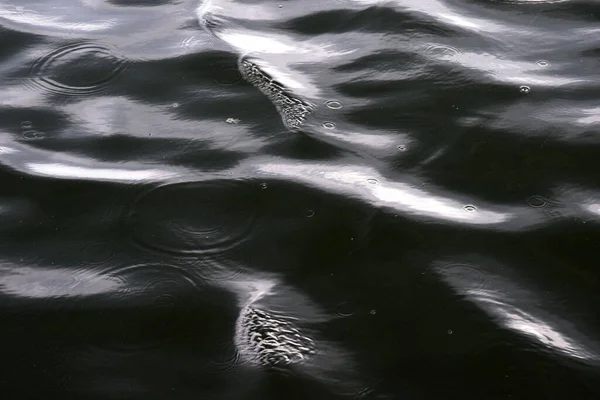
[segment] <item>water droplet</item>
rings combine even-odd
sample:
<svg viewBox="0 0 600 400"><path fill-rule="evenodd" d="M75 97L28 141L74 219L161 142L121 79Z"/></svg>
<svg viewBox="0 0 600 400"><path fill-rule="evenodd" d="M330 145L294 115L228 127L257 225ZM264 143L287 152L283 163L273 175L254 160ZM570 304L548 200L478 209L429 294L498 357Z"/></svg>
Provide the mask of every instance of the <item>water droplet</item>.
<svg viewBox="0 0 600 400"><path fill-rule="evenodd" d="M325 128L328 129L333 129L335 128L335 124L332 122L325 122L321 125Z"/></svg>
<svg viewBox="0 0 600 400"><path fill-rule="evenodd" d="M404 145L398 145L397 148L400 151L406 151L406 146Z"/></svg>
<svg viewBox="0 0 600 400"><path fill-rule="evenodd" d="M545 60L541 60L537 61L537 63L539 66L545 67L549 65L549 62Z"/></svg>
<svg viewBox="0 0 600 400"><path fill-rule="evenodd" d="M466 205L462 208L466 211L469 212L474 212L476 211L476 207L472 205Z"/></svg>
<svg viewBox="0 0 600 400"><path fill-rule="evenodd" d="M179 103L172 103L172 108L178 108L179 107Z"/></svg>
<svg viewBox="0 0 600 400"><path fill-rule="evenodd" d="M522 93L526 94L530 93L531 89L529 86L522 85L524 86L520 86L519 91Z"/></svg>
<svg viewBox="0 0 600 400"><path fill-rule="evenodd" d="M67 95L86 95L105 91L123 72L127 68L125 57L121 56L115 48L96 42L80 41L56 49L34 62L31 67L29 79L27 83L35 88L53 93Z"/></svg>
<svg viewBox="0 0 600 400"><path fill-rule="evenodd" d="M33 125L31 121L23 121L21 124L21 128L25 129L29 129L32 128Z"/></svg>
<svg viewBox="0 0 600 400"><path fill-rule="evenodd" d="M448 332L448 336L449 335L453 334L453 331L452 330L448 330L447 334Z"/></svg>
<svg viewBox="0 0 600 400"><path fill-rule="evenodd" d="M375 315L376 313L376 309L375 311L374 309L370 311L370 313L371 315Z"/></svg>
<svg viewBox="0 0 600 400"><path fill-rule="evenodd" d="M243 241L251 234L257 212L252 198L257 192L251 186L238 182L216 181L211 183L201 182L192 182L168 184L150 189L142 194L131 206L126 215L126 223L135 242L143 247L170 253L183 254L193 254L220 251L230 248Z"/></svg>
<svg viewBox="0 0 600 400"><path fill-rule="evenodd" d="M342 107L342 103L338 101L332 100L328 100L330 101L326 101L325 104L328 108L333 109L341 109Z"/></svg>
<svg viewBox="0 0 600 400"><path fill-rule="evenodd" d="M267 189L268 186L266 182L265 184L264 182L260 184L261 189Z"/></svg>
<svg viewBox="0 0 600 400"><path fill-rule="evenodd" d="M306 216L309 218L313 217L315 214L315 212L313 210L309 209L308 211L307 209Z"/></svg>
<svg viewBox="0 0 600 400"><path fill-rule="evenodd" d="M377 184L380 182L376 179L370 178L371 179L367 179L367 182L371 184Z"/></svg>

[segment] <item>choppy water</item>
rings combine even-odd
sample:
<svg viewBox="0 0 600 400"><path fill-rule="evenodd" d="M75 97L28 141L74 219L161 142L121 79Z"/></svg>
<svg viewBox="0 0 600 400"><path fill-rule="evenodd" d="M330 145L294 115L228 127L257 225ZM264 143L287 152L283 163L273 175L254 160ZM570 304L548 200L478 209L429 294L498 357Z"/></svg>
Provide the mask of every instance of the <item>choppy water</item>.
<svg viewBox="0 0 600 400"><path fill-rule="evenodd" d="M72 398L81 399L597 399L600 394L600 268L600 3L590 0L278 0L43 0L0 1L0 158L1 168L0 315L0 389L6 399Z"/></svg>

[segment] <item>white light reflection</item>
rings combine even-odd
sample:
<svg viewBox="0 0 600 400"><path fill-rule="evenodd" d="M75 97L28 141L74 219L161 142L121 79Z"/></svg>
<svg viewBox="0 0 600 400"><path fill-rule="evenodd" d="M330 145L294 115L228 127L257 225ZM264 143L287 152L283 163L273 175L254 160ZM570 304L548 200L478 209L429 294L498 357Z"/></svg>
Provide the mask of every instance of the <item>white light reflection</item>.
<svg viewBox="0 0 600 400"><path fill-rule="evenodd" d="M377 204L420 215L446 219L458 222L466 222L476 224L496 224L506 222L513 218L511 214L485 210L478 205L478 212L468 212L463 209L466 203L461 203L451 198L435 196L425 191L404 183L392 182L380 176L374 169L363 167L353 167L304 164L300 165L273 163L269 163L258 166L259 172L265 173L302 182L332 191L347 193L351 195L362 194ZM374 179L377 183L373 184Z"/></svg>
<svg viewBox="0 0 600 400"><path fill-rule="evenodd" d="M507 303L508 299L504 297L502 293L489 290L481 290L473 294L474 298L472 300L487 312L497 318L505 327L527 336L537 341L543 345L568 356L584 360L592 359L598 361L598 356L584 347L578 344L576 340L561 332L548 321L544 321L541 316L536 316L532 312L527 312L513 305ZM571 325L568 321L561 321L560 325ZM514 295L509 296L515 301Z"/></svg>
<svg viewBox="0 0 600 400"><path fill-rule="evenodd" d="M460 268L455 274L453 268L445 267L436 267L435 272L458 293L462 294L467 300L473 303L493 318L502 326L525 336L552 350L573 358L590 361L600 361L599 355L583 343L593 344L571 322L550 314L548 310L552 309L547 300L539 296L533 291L525 288L506 276L493 275L487 271L483 274L483 267L477 268Z"/></svg>
<svg viewBox="0 0 600 400"><path fill-rule="evenodd" d="M382 5L395 7L403 11L408 11L422 13L435 18L441 23L445 23L465 29L474 31L478 33L487 32L498 32L506 30L502 25L497 24L490 20L466 16L464 9L457 13L441 2L436 0L423 0L408 2L400 0L351 0L352 2L362 4L369 6L376 5Z"/></svg>
<svg viewBox="0 0 600 400"><path fill-rule="evenodd" d="M114 24L108 21L92 22L78 22L66 21L61 17L38 14L27 10L23 7L19 7L9 6L5 4L0 4L0 17L14 23L30 25L37 27L71 31L94 32L110 29ZM58 13L62 15L69 15L69 11L66 7L63 12Z"/></svg>
<svg viewBox="0 0 600 400"><path fill-rule="evenodd" d="M121 284L118 280L112 279L96 272L83 270L35 268L18 266L8 267L2 266L0 270L0 292L15 296L36 299L41 299L61 297L86 296L110 293L118 289Z"/></svg>
<svg viewBox="0 0 600 400"><path fill-rule="evenodd" d="M163 180L177 176L172 172L155 169L140 169L136 170L132 169L102 168L93 168L83 167L54 163L27 163L27 168L37 174L52 177L76 179L89 179L109 181L126 182L146 180Z"/></svg>

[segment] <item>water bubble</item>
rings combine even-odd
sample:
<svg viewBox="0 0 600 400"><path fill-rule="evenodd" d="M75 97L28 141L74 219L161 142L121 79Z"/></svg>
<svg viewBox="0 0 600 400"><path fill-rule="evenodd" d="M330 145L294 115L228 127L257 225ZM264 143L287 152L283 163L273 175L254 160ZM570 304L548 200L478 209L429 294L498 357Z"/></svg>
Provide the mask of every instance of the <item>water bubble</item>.
<svg viewBox="0 0 600 400"><path fill-rule="evenodd" d="M370 313L371 315L375 315L376 313L376 309L375 311L374 309L370 311Z"/></svg>
<svg viewBox="0 0 600 400"><path fill-rule="evenodd" d="M469 212L475 212L477 210L475 206L471 205L466 205L462 208L466 211Z"/></svg>
<svg viewBox="0 0 600 400"><path fill-rule="evenodd" d="M198 253L220 251L231 247L245 240L252 231L256 214L252 197L256 193L251 186L238 182L217 181L213 182L191 182L170 184L151 189L143 194L134 202L126 216L130 232L136 242L144 247L165 252L183 254L188 253L193 254Z"/></svg>
<svg viewBox="0 0 600 400"><path fill-rule="evenodd" d="M326 101L325 104L328 108L337 110L342 108L342 103L338 101L332 100L328 100L330 101Z"/></svg>
<svg viewBox="0 0 600 400"><path fill-rule="evenodd" d="M332 122L325 122L321 125L325 128L328 129L333 129L335 128L335 124Z"/></svg>
<svg viewBox="0 0 600 400"><path fill-rule="evenodd" d="M87 41L81 41L53 50L32 64L28 84L38 89L52 93L67 95L85 95L105 91L123 72L126 68L125 58L118 55L116 50L104 44Z"/></svg>
<svg viewBox="0 0 600 400"><path fill-rule="evenodd" d="M33 125L31 121L23 121L21 124L21 128L25 129L29 129L33 127Z"/></svg>
<svg viewBox="0 0 600 400"><path fill-rule="evenodd" d="M240 120L236 118L227 118L226 121L226 123L233 124L239 124Z"/></svg>
<svg viewBox="0 0 600 400"><path fill-rule="evenodd" d="M398 145L397 148L400 151L406 151L407 147L404 145Z"/></svg>
<svg viewBox="0 0 600 400"><path fill-rule="evenodd" d="M454 334L453 333L453 331L451 330L449 330L447 331L448 335Z"/></svg>
<svg viewBox="0 0 600 400"><path fill-rule="evenodd" d="M44 134L38 131L34 130L28 130L24 132L23 131L22 137L28 140L33 140L42 139L46 136Z"/></svg>
<svg viewBox="0 0 600 400"><path fill-rule="evenodd" d="M264 182L260 184L260 188L264 190L268 188L268 184Z"/></svg>
<svg viewBox="0 0 600 400"><path fill-rule="evenodd" d="M537 63L539 66L545 67L549 65L549 62L544 60L541 60L537 61Z"/></svg>
<svg viewBox="0 0 600 400"><path fill-rule="evenodd" d="M527 204L531 207L536 208L540 208L544 207L548 204L548 200L546 199L542 196L536 195L537 196L532 196L527 199Z"/></svg>
<svg viewBox="0 0 600 400"><path fill-rule="evenodd" d="M370 178L371 179L367 179L367 182L370 184L377 184L380 182L376 179Z"/></svg>
<svg viewBox="0 0 600 400"><path fill-rule="evenodd" d="M520 86L519 91L522 93L526 94L530 93L531 89L529 86L522 85L524 86Z"/></svg>
<svg viewBox="0 0 600 400"><path fill-rule="evenodd" d="M179 107L179 103L172 103L171 107L173 108L177 108Z"/></svg>

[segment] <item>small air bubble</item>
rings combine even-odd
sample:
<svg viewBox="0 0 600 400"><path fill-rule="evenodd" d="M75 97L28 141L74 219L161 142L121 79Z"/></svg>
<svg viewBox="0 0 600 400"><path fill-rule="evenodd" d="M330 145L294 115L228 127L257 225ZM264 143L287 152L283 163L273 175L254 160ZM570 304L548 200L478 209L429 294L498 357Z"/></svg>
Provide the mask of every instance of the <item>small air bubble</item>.
<svg viewBox="0 0 600 400"><path fill-rule="evenodd" d="M260 184L261 189L267 189L268 186L266 182L265 184L264 182Z"/></svg>
<svg viewBox="0 0 600 400"><path fill-rule="evenodd" d="M528 86L522 85L524 86L520 86L519 90L521 93L525 93L526 94L530 93L531 89L529 86Z"/></svg>
<svg viewBox="0 0 600 400"><path fill-rule="evenodd" d="M226 121L226 123L233 124L239 124L240 120L236 118L227 118Z"/></svg>
<svg viewBox="0 0 600 400"><path fill-rule="evenodd" d="M177 103L172 103L172 108L178 108L179 106L179 104Z"/></svg>
<svg viewBox="0 0 600 400"><path fill-rule="evenodd" d="M371 184L378 184L379 182L378 180L374 179L370 178L372 179L367 179L367 182Z"/></svg>
<svg viewBox="0 0 600 400"><path fill-rule="evenodd" d="M21 128L25 129L29 129L32 128L33 125L31 121L23 121L21 124Z"/></svg>
<svg viewBox="0 0 600 400"><path fill-rule="evenodd" d="M476 211L476 207L472 205L466 205L462 208L466 211L469 212L474 212Z"/></svg>
<svg viewBox="0 0 600 400"><path fill-rule="evenodd" d="M332 122L325 122L321 125L325 128L328 129L333 129L335 128L335 124Z"/></svg>
<svg viewBox="0 0 600 400"><path fill-rule="evenodd" d="M328 108L333 109L341 109L342 107L342 106L341 102L332 100L325 102L325 104Z"/></svg>
<svg viewBox="0 0 600 400"><path fill-rule="evenodd" d="M397 148L400 151L406 151L406 146L404 145L398 145Z"/></svg>
<svg viewBox="0 0 600 400"><path fill-rule="evenodd" d="M448 332L448 336L449 335L453 334L453 331L452 330L448 330L447 334Z"/></svg>
<svg viewBox="0 0 600 400"><path fill-rule="evenodd" d="M537 63L539 66L545 67L549 65L549 62L545 60L541 60L537 61Z"/></svg>
<svg viewBox="0 0 600 400"><path fill-rule="evenodd" d="M375 311L374 309L370 311L370 313L371 315L375 315L376 313L376 309Z"/></svg>
<svg viewBox="0 0 600 400"><path fill-rule="evenodd" d="M315 212L314 211L309 209L309 210L306 211L306 216L309 218L313 217L315 214Z"/></svg>

